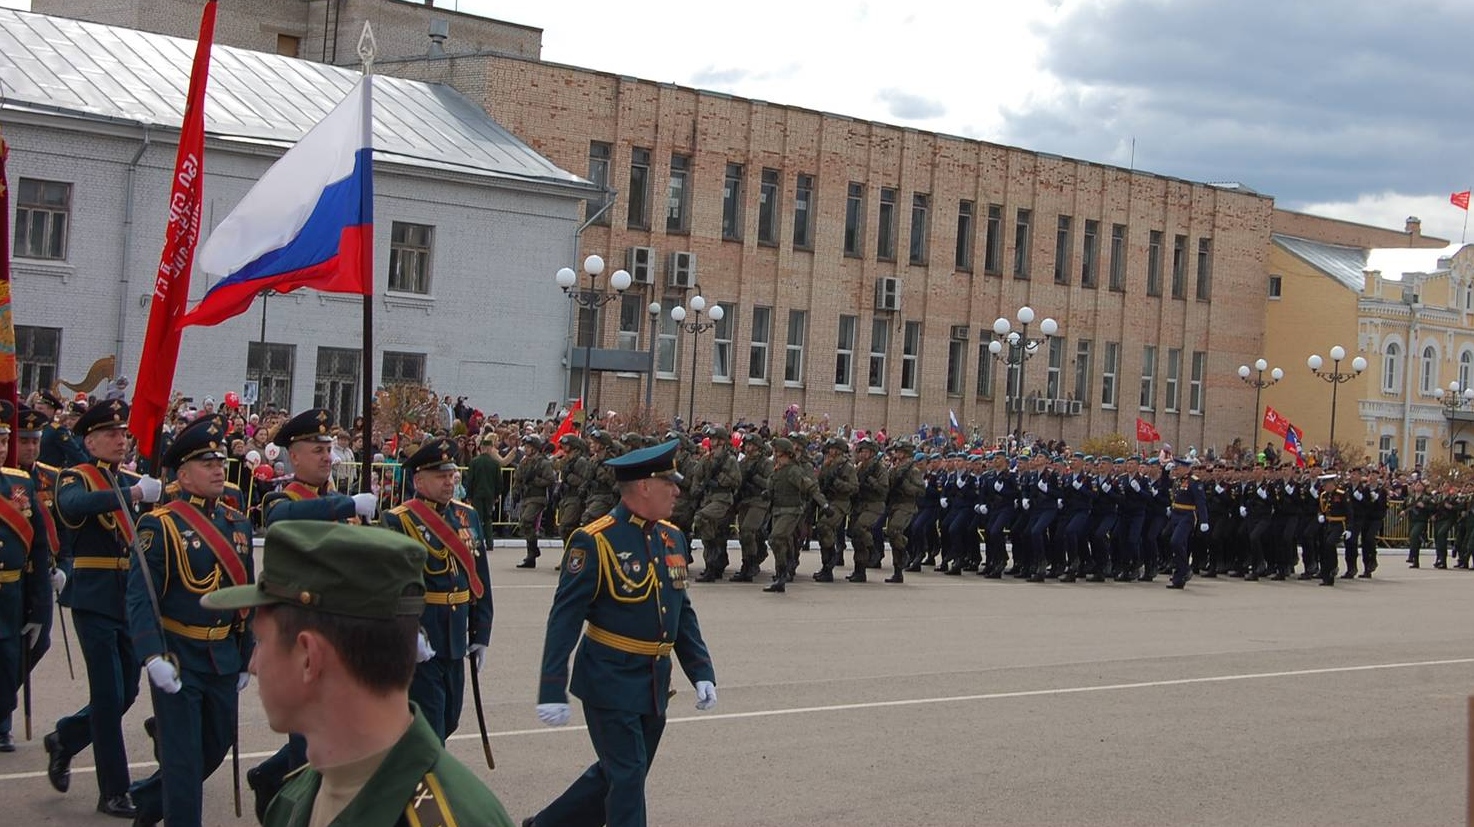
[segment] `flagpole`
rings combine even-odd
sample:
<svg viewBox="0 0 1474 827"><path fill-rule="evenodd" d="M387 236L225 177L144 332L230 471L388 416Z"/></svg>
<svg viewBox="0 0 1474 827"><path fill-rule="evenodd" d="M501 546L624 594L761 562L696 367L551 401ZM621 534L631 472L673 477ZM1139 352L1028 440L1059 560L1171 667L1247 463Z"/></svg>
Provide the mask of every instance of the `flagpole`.
<svg viewBox="0 0 1474 827"><path fill-rule="evenodd" d="M363 406L362 459L359 490L362 494L371 492L373 413L374 390L373 375L373 237L372 231L361 233L360 265L363 270L362 280L369 288L362 298L362 402ZM372 206L372 79L376 45L369 22L365 21L356 50L363 63L363 101L361 126L363 141L361 145L368 148L369 190L363 196Z"/></svg>
<svg viewBox="0 0 1474 827"><path fill-rule="evenodd" d="M1464 209L1465 215L1463 225L1463 229L1461 232L1461 238L1460 243L1462 244L1466 243L1469 212L1468 206ZM1471 186L1469 191L1474 191L1474 186Z"/></svg>
<svg viewBox="0 0 1474 827"><path fill-rule="evenodd" d="M10 295L11 278L9 256L11 245L9 231L10 223L9 192L7 184L6 167L8 147L0 132L0 289L4 289L0 301L0 341L9 345L5 348L0 348L0 398L10 402L13 408L11 418L5 423L11 427L8 442L7 467L18 467L18 429L16 420L18 416L18 368L14 345L15 340Z"/></svg>

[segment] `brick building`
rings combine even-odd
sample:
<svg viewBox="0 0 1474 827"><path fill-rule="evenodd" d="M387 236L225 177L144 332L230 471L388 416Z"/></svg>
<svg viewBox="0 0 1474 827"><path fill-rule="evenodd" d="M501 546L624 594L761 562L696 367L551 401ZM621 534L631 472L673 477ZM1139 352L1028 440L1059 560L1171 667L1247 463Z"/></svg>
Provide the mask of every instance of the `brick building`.
<svg viewBox="0 0 1474 827"><path fill-rule="evenodd" d="M905 432L921 423L944 424L953 411L965 429L996 437L1020 417L1027 432L1077 443L1088 434L1133 433L1135 417L1148 419L1174 444L1221 446L1242 433L1255 397L1234 372L1263 349L1270 231L1303 219L1274 210L1272 199L1240 186L1202 183L542 61L539 31L401 0L276 3L223 29L217 37L261 49L289 28L303 58L333 60L327 45L356 37L362 20L372 21L381 44L379 72L456 87L552 161L606 187L609 194L588 204L576 259L593 252L636 273L637 286L600 314L569 312L567 389L578 394L582 343L652 354L655 411L718 420L777 418L791 404L833 423ZM1021 376L988 354L993 321L1026 305L1059 322L1059 334L1025 362ZM628 409L642 401L649 385L640 371L596 373L590 400L601 408ZM697 292L727 311L720 324L698 336L681 331L667 312ZM36 10L82 16L87 5L131 7L136 18L179 17L186 0L137 0L109 5L36 0ZM657 323L645 311L651 301L663 306Z"/></svg>

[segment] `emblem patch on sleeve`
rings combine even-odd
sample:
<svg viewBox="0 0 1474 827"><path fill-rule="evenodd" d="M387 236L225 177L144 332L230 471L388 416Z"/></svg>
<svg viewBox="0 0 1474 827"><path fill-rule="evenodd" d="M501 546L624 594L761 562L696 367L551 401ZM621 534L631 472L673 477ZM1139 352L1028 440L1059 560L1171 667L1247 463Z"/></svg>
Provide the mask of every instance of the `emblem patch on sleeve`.
<svg viewBox="0 0 1474 827"><path fill-rule="evenodd" d="M581 548L570 548L567 555L567 560L564 566L565 571L572 575L577 575L584 569L586 551Z"/></svg>

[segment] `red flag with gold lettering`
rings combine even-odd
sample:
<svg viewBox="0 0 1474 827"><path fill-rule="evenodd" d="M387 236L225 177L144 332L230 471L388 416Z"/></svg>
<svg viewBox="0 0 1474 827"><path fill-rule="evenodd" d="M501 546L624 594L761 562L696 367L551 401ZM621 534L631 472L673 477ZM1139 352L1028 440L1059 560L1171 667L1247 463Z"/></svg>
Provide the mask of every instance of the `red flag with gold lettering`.
<svg viewBox="0 0 1474 827"><path fill-rule="evenodd" d="M203 13L190 80L174 173L165 242L153 290L153 299L139 366L129 428L137 441L139 456L154 460L155 442L166 413L178 357L181 335L175 321L184 314L195 250L199 238L204 168L204 109L217 0L208 0Z"/></svg>

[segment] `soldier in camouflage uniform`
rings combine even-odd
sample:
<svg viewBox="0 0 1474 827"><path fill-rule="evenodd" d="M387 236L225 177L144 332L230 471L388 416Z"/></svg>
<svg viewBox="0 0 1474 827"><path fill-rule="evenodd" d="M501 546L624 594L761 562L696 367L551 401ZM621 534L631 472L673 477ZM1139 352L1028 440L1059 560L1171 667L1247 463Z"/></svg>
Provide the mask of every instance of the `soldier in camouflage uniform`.
<svg viewBox="0 0 1474 827"><path fill-rule="evenodd" d="M876 547L873 531L877 523L883 519L890 490L889 471L878 456L879 448L875 441L867 438L855 444L859 488L848 535L853 544L854 571L845 578L852 582L866 582L866 569L871 560L878 559L881 551Z"/></svg>
<svg viewBox="0 0 1474 827"><path fill-rule="evenodd" d="M793 441L781 437L773 440L773 471L769 481L768 495L771 501L773 522L770 540L775 558L776 570L773 583L764 588L765 592L783 593L786 589L786 583L792 581L797 564L795 539L799 522L807 506L812 503L823 512L830 512L832 508L820 490L812 469L804 462L796 461Z"/></svg>
<svg viewBox="0 0 1474 827"><path fill-rule="evenodd" d="M859 490L859 484L854 463L850 460L848 443L840 438L832 438L825 445L825 456L818 474L819 488L832 508L818 515L815 529L821 552L821 570L813 574L817 582L833 582L833 568L843 565L842 552L838 545L852 507L852 499Z"/></svg>
<svg viewBox="0 0 1474 827"><path fill-rule="evenodd" d="M589 456L589 446L579 435L569 433L560 438L559 445L564 450L559 469L561 492L558 505L557 520L558 532L565 546L573 531L583 524L582 520L586 507L586 491L593 482L595 467Z"/></svg>
<svg viewBox="0 0 1474 827"><path fill-rule="evenodd" d="M717 428L709 434L710 452L706 460L707 467L701 488L692 490L701 492L701 504L694 520L694 533L702 541L705 570L695 579L699 582L711 582L720 578L728 564L726 545L734 499L742 480L742 473L730 444L730 435L725 429Z"/></svg>
<svg viewBox="0 0 1474 827"><path fill-rule="evenodd" d="M697 447L690 437L683 432L672 431L667 434L667 439L677 439L680 443L676 460L678 472L682 478L679 484L679 495L670 520L689 537L692 536L694 516L699 504L700 491L704 480L705 463Z"/></svg>
<svg viewBox="0 0 1474 827"><path fill-rule="evenodd" d="M890 446L889 451L892 461L887 499L887 519L885 535L891 547L893 575L884 581L888 583L904 583L904 569L909 563L906 530L917 511L917 497L926 487L923 471L914 460L914 448L906 442L896 442Z"/></svg>
<svg viewBox="0 0 1474 827"><path fill-rule="evenodd" d="M594 466L594 471L585 488L584 495L584 510L581 520L581 525L587 525L608 513L617 501L614 472L604 461L624 454L622 447L608 431L596 430L590 433L592 453L591 462Z"/></svg>
<svg viewBox="0 0 1474 827"><path fill-rule="evenodd" d="M742 560L740 570L729 579L733 582L751 582L759 571L762 561L767 558L767 525L769 513L769 480L773 472L773 461L768 458L761 438L753 431L743 436L743 453L739 462L742 478L737 497L737 521Z"/></svg>
<svg viewBox="0 0 1474 827"><path fill-rule="evenodd" d="M538 546L538 534L539 518L547 505L548 491L557 481L557 473L552 463L544 454L544 445L540 437L530 434L522 438L525 456L515 469L511 494L519 503L518 531L527 544L527 555L517 568L534 568L540 553Z"/></svg>

